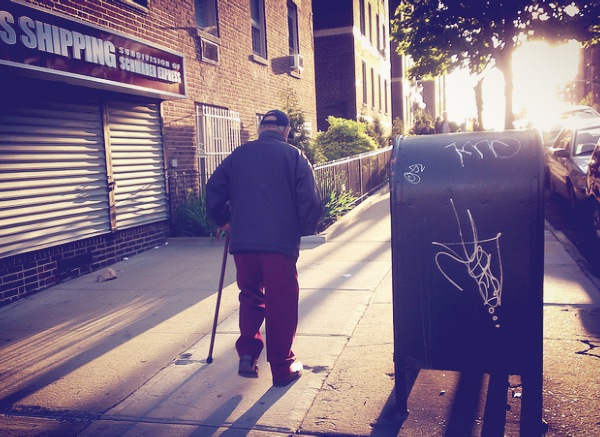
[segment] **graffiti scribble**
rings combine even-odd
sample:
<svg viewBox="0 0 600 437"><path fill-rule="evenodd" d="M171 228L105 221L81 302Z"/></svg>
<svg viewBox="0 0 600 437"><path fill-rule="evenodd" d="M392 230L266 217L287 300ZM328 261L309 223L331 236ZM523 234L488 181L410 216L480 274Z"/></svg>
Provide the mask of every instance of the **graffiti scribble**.
<svg viewBox="0 0 600 437"><path fill-rule="evenodd" d="M458 156L461 166L464 167L464 156L472 156L479 159L484 159L484 152L488 151L492 154L493 158L506 159L514 157L521 150L521 144L519 140L514 138L508 138L501 140L481 140L474 143L467 141L462 145L458 145L455 141L444 148L453 150Z"/></svg>
<svg viewBox="0 0 600 437"><path fill-rule="evenodd" d="M403 174L407 181L412 184L418 184L421 180L421 178L418 173L423 173L425 168L426 167L422 164L413 164L409 166L410 171L408 171Z"/></svg>
<svg viewBox="0 0 600 437"><path fill-rule="evenodd" d="M469 208L467 212L472 234L472 241L465 241L459 216L454 204L451 198L451 202L457 222L460 239L460 243L445 243L433 242L432 244L445 249L435 255L435 263L439 270L449 282L462 292L463 288L443 269L440 259L445 257L464 265L470 277L475 281L483 302L497 327L499 327L498 318L494 313L501 304L503 281L503 275L499 241L501 233L492 238L484 240L479 239L475 223ZM493 275L492 268L494 260L493 255L485 251L482 243L491 243L495 248L497 255L498 276ZM450 246L459 246L456 250Z"/></svg>

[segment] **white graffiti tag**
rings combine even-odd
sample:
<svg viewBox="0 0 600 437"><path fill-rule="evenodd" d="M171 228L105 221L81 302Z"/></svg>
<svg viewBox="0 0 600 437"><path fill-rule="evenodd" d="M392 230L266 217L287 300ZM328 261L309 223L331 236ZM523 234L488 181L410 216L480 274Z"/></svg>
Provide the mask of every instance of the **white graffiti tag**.
<svg viewBox="0 0 600 437"><path fill-rule="evenodd" d="M404 173L403 174L407 181L412 184L418 184L421 180L421 176L420 178L419 173L423 173L426 167L422 164L413 164L409 166L410 171L408 171Z"/></svg>
<svg viewBox="0 0 600 437"><path fill-rule="evenodd" d="M521 150L521 144L518 139L510 138L499 140L481 140L474 143L468 141L461 145L454 142L444 147L447 149L453 150L458 156L461 166L464 167L464 160L465 156L471 156L480 159L484 159L484 152L490 152L493 158L506 159L514 157Z"/></svg>
<svg viewBox="0 0 600 437"><path fill-rule="evenodd" d="M499 241L501 233L492 238L484 240L479 239L474 221L469 208L467 212L472 234L472 241L465 241L462 230L462 226L452 199L451 202L458 225L459 235L461 241L457 243L446 243L432 242L433 245L442 247L444 251L438 252L435 256L435 262L438 269L451 284L459 290L463 292L463 287L456 283L444 269L441 259L445 257L465 266L470 277L475 281L480 295L496 327L500 327L497 316L493 313L501 304L503 281L503 275ZM493 254L486 251L483 246L485 243L497 253L497 260L494 259ZM494 261L497 265L498 277L493 274L492 269ZM458 246L455 250L452 246Z"/></svg>

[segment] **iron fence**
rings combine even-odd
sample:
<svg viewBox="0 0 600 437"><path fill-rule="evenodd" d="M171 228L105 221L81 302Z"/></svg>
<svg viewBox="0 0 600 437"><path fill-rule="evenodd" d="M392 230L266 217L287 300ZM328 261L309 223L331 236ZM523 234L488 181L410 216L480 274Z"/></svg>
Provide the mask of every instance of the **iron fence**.
<svg viewBox="0 0 600 437"><path fill-rule="evenodd" d="M329 162L314 167L315 176L323 202L327 201L333 192L337 194L348 193L354 197L357 205L366 197L384 185L389 180L390 162L392 151L392 146L382 149ZM189 197L198 197L202 195L204 174L196 170L169 170L166 175L170 200L171 226L175 228L178 226L176 222L181 208Z"/></svg>
<svg viewBox="0 0 600 437"><path fill-rule="evenodd" d="M392 151L392 146L382 149L332 161L314 167L315 175L322 199L327 200L333 191L338 194L346 192L356 198L356 203L360 203L364 198L382 186L389 180L390 162Z"/></svg>

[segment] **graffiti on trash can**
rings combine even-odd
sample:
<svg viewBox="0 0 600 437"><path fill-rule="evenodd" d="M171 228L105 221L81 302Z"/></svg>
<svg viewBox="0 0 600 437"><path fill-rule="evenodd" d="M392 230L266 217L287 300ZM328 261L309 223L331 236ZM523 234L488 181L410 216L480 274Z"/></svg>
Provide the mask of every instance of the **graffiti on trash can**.
<svg viewBox="0 0 600 437"><path fill-rule="evenodd" d="M478 159L484 159L485 156L491 154L492 158L506 159L511 158L518 154L521 148L521 142L515 138L508 138L500 140L481 140L474 143L467 141L464 144L460 145L454 142L444 147L447 149L453 150L458 156L461 166L464 167L464 163L465 157L474 157Z"/></svg>
<svg viewBox="0 0 600 437"><path fill-rule="evenodd" d="M433 245L440 246L443 250L435 254L435 262L438 269L449 282L460 291L464 291L463 287L455 281L443 266L442 258L446 258L463 265L470 277L474 280L483 301L497 328L501 327L497 315L493 314L501 304L503 280L503 273L500 252L500 241L501 232L492 238L480 240L478 236L476 226L470 210L466 210L471 229L472 237L470 241L465 241L459 216L453 201L450 199L458 226L460 242L448 243L432 242ZM492 272L494 261L497 265L497 273ZM492 249L486 252L484 245ZM494 260L494 251L498 260Z"/></svg>
<svg viewBox="0 0 600 437"><path fill-rule="evenodd" d="M407 181L412 184L418 184L421 180L421 176L420 178L419 173L423 173L425 168L426 167L422 164L413 164L409 166L410 171L404 172L403 174Z"/></svg>

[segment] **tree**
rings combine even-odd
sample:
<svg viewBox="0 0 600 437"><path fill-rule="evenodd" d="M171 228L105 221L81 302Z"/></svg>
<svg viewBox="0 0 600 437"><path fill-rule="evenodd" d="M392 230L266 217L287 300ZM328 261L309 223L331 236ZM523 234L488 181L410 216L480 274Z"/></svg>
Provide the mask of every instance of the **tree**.
<svg viewBox="0 0 600 437"><path fill-rule="evenodd" d="M386 133L381 121L379 117L375 117L372 122L363 121L366 126L366 132L376 143L379 148L384 148L389 146L391 141L390 135L386 135Z"/></svg>
<svg viewBox="0 0 600 437"><path fill-rule="evenodd" d="M556 43L574 39L586 45L592 45L600 42L600 25L597 20L600 13L600 2L580 0L482 0L478 1L464 0L401 0L392 23L391 38L398 42L398 52L410 56L416 62L410 73L412 77L425 76L436 76L447 73L460 66L468 66L472 73L481 75L493 64L504 75L505 113L505 128L512 128L514 119L512 104L513 85L512 68L512 54L524 41L539 39ZM481 106L481 76L476 91L479 113Z"/></svg>
<svg viewBox="0 0 600 437"><path fill-rule="evenodd" d="M372 151L377 149L377 145L373 139L366 133L366 125L362 122L329 116L327 120L329 124L328 130L324 132L319 132L315 140L316 144L323 152L328 161L350 156L366 152Z"/></svg>
<svg viewBox="0 0 600 437"><path fill-rule="evenodd" d="M290 121L290 138L288 138L288 142L303 151L312 164L317 164L326 160L322 152L316 144L312 142L306 128L304 114L298 103L298 99L294 90L290 88L283 94L283 108L287 115Z"/></svg>

